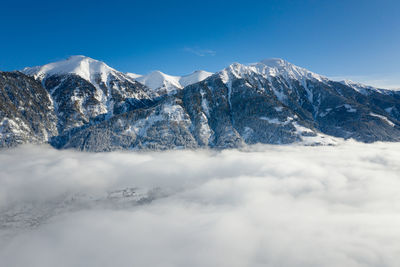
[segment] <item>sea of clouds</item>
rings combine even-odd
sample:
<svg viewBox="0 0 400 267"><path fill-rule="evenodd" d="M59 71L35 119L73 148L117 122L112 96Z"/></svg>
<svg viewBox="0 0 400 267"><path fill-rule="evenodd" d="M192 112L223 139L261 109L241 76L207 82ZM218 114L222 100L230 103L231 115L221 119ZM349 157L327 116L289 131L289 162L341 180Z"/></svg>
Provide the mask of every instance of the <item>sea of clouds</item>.
<svg viewBox="0 0 400 267"><path fill-rule="evenodd" d="M255 146L245 150L142 152L87 153L55 150L46 146L24 146L14 149L0 151L0 266L58 267L123 266L213 266L348 267L374 266L397 267L400 263L400 143L361 144L349 141L337 146L328 147L282 146ZM121 198L110 198L110 193L128 188L138 192L139 196L116 194Z"/></svg>

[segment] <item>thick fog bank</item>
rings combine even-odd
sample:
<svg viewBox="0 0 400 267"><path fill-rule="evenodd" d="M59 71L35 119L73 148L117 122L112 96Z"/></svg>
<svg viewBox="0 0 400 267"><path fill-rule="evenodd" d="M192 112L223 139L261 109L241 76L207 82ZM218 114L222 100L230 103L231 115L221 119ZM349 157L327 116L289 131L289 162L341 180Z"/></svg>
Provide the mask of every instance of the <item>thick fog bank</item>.
<svg viewBox="0 0 400 267"><path fill-rule="evenodd" d="M16 149L0 151L0 266L28 266L33 267L62 266L233 266L332 267L379 266L398 267L400 259L400 144L394 143L365 144L347 142L335 147L275 146L255 146L246 151L230 150L220 151L180 151L135 153L119 152L93 154L69 151L60 151L44 146L24 146Z"/></svg>

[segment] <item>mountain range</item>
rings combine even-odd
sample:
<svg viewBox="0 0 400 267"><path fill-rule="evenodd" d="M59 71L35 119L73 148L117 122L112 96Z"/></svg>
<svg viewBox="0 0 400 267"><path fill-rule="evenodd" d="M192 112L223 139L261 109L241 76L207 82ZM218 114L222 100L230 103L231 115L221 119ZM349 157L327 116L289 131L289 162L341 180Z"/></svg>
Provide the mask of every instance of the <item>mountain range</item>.
<svg viewBox="0 0 400 267"><path fill-rule="evenodd" d="M285 144L296 143L312 145L326 145L335 144L339 138L352 139L363 142L387 141L400 142L400 91L381 89L349 81L337 82L280 59L269 59L246 65L235 63L216 73L198 71L186 76L171 76L158 71L145 75L119 72L103 62L83 56L72 56L65 60L11 72L0 72L0 147L11 147L27 143L48 143L58 149L71 148L86 151L102 151L147 149L158 150L184 148L233 148L255 143L274 144Z"/></svg>

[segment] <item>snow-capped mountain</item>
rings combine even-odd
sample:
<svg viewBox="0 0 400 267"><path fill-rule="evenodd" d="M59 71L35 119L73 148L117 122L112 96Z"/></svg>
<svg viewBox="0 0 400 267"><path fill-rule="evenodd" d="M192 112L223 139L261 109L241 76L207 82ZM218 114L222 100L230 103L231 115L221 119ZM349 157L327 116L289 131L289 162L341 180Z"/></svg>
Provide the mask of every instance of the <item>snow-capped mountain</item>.
<svg viewBox="0 0 400 267"><path fill-rule="evenodd" d="M399 91L397 90L390 90L378 88L360 83L349 80L344 80L339 82L354 89L361 93L361 94L368 95L374 92L376 92L384 94L390 94L395 91Z"/></svg>
<svg viewBox="0 0 400 267"><path fill-rule="evenodd" d="M148 87L160 95L173 93L178 89L182 89L183 88L181 84L179 82L180 77L176 76L173 76L165 74L160 71L154 71L150 73L136 78L137 81Z"/></svg>
<svg viewBox="0 0 400 267"><path fill-rule="evenodd" d="M182 89L187 86L201 81L207 78L212 75L212 73L201 70L193 72L192 74L181 76L176 76L168 75L159 71L154 71L146 75L141 75L133 73L127 73L128 76L134 79L153 90L153 91L159 95L175 93L177 90Z"/></svg>
<svg viewBox="0 0 400 267"><path fill-rule="evenodd" d="M301 80L304 79L314 79L320 81L329 80L322 76L312 72L308 70L297 66L282 59L276 58L268 59L263 60L259 63L253 64L260 69L262 73L266 73L265 70L268 69L269 75L274 76L282 75L287 79ZM267 68L263 67L266 66Z"/></svg>
<svg viewBox="0 0 400 267"><path fill-rule="evenodd" d="M213 73L202 70L198 70L188 75L182 76L180 77L179 82L183 88L187 86L204 80L212 75L213 75Z"/></svg>
<svg viewBox="0 0 400 267"><path fill-rule="evenodd" d="M24 68L22 72L39 80L49 93L54 103L54 108L59 118L57 127L61 133L83 126L90 122L103 116L109 117L116 113L128 111L131 105L129 99L146 100L151 100L152 93L144 86L128 76L110 67L103 62L83 56L71 56L68 59L40 66L29 68Z"/></svg>
<svg viewBox="0 0 400 267"><path fill-rule="evenodd" d="M57 75L73 74L79 76L84 79L94 84L98 84L98 79L99 77L101 82L107 82L108 76L112 73L117 73L117 71L107 65L103 62L96 60L92 59L88 57L78 55L76 56L72 56L67 59L52 63L41 66L23 68L22 72L28 75L32 76L36 79L43 80L50 76Z"/></svg>
<svg viewBox="0 0 400 267"><path fill-rule="evenodd" d="M334 144L338 138L351 138L363 142L386 141L400 141L400 92L375 88L350 82L337 82L280 59L270 59L247 65L235 63L214 74L198 71L186 76L172 76L156 71L144 76L131 73L125 74L111 68L102 62L82 56L75 56L68 59L38 67L26 68L21 72L0 72L0 143L2 147L26 143L37 143L48 142L58 148L72 148L90 151L107 151L119 149L163 149L209 147L218 148L236 147L248 144L262 143L277 144L297 143L312 144Z"/></svg>

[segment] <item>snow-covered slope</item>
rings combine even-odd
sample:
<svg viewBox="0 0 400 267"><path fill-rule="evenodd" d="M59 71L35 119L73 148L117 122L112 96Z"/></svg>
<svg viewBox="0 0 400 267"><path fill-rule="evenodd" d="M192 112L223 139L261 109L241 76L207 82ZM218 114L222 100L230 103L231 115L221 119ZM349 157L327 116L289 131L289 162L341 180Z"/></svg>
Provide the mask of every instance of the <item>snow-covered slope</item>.
<svg viewBox="0 0 400 267"><path fill-rule="evenodd" d="M142 75L133 73L128 73L124 74L110 67L103 62L85 56L78 55L72 56L67 59L51 63L41 66L31 67L27 67L22 70L23 73L43 81L47 78L56 75L74 74L97 86L101 83L107 84L110 74L130 80L135 80L151 89L155 92L161 94L165 93L169 94L174 92L178 89L181 89L188 85L202 81L212 75L212 73L200 70L184 76L174 76L166 74L160 71L154 71L146 75Z"/></svg>
<svg viewBox="0 0 400 267"><path fill-rule="evenodd" d="M151 92L144 86L132 78L110 67L103 62L84 56L72 56L64 60L55 62L40 66L24 68L21 72L39 80L49 93L54 104L54 108L59 116L58 129L63 132L85 125L100 115L112 116L115 112L119 113L125 111L131 107L131 103L124 100L129 99L134 102L139 100L150 99Z"/></svg>
<svg viewBox="0 0 400 267"><path fill-rule="evenodd" d="M368 95L372 93L373 92L375 92L383 94L390 94L394 91L396 91L397 90L392 90L382 89L367 85L349 80L344 80L339 82L341 83L352 88L360 93L364 95Z"/></svg>
<svg viewBox="0 0 400 267"><path fill-rule="evenodd" d="M230 76L237 78L242 78L249 75L262 75L264 78L281 76L286 80L296 80L302 82L306 80L315 80L321 82L329 80L325 77L312 72L306 69L297 66L282 59L276 58L271 58L253 64L245 65L238 63L234 63L229 66L220 72L219 74L225 82L228 82Z"/></svg>
<svg viewBox="0 0 400 267"><path fill-rule="evenodd" d="M154 71L146 75L144 75L136 78L136 80L144 85L145 85L153 90L165 90L167 94L176 91L176 89L182 89L182 85L179 82L180 77L178 76L174 76L168 75L159 71Z"/></svg>
<svg viewBox="0 0 400 267"><path fill-rule="evenodd" d="M259 63L254 65L259 69L260 72L267 70L269 74L273 76L282 75L286 78L288 78L300 80L305 78L310 79L314 79L320 81L327 80L327 78L295 65L282 59L276 58L267 59L263 60Z"/></svg>
<svg viewBox="0 0 400 267"><path fill-rule="evenodd" d="M382 91L356 84L336 82L280 59L269 59L246 65L234 63L214 75L201 70L185 76L172 76L156 71L144 76L132 73L125 74L108 67L105 63L81 56L75 56L66 60L22 70L42 83L20 73L17 79L4 78L6 103L13 101L13 107L0 106L0 112L10 113L4 121L9 126L6 134L14 135L15 142L3 141L5 145L30 142L29 137L36 135L26 130L26 135L16 135L22 126L8 123L10 118L24 118L29 102L8 97L8 89L13 83L28 93L34 82L44 94L49 93L56 120L58 135L52 133L51 122L48 130L52 145L58 148L73 148L92 151L107 151L123 149L164 149L205 147L226 148L258 143L279 144L297 143L310 144L333 144L331 137L350 138L365 142L386 141L400 141L400 92L386 90ZM38 106L43 114L48 114L48 109ZM38 112L32 109L32 116Z"/></svg>
<svg viewBox="0 0 400 267"><path fill-rule="evenodd" d="M199 71L196 71L191 74L184 76L180 77L179 81L183 88L187 86L204 80L213 74L213 73L201 70L197 70Z"/></svg>
<svg viewBox="0 0 400 267"><path fill-rule="evenodd" d="M87 57L79 55L75 56L72 56L67 59L47 64L42 66L31 67L24 68L22 72L37 79L43 80L50 76L58 74L58 75L73 74L77 75L93 84L97 84L96 78L97 78L99 73L102 82L106 82L109 74L112 73L117 73L117 71L107 65L103 62Z"/></svg>
<svg viewBox="0 0 400 267"><path fill-rule="evenodd" d="M192 73L188 75L182 76L174 76L166 74L160 71L154 71L146 75L141 75L133 73L127 73L126 75L134 79L153 90L161 94L165 93L170 94L189 85L202 81L212 75L212 73L206 71L200 70Z"/></svg>
<svg viewBox="0 0 400 267"><path fill-rule="evenodd" d="M217 73L222 80L227 85L229 92L228 96L230 100L232 81L236 79L247 79L254 80L253 83L260 83L255 81L261 77L271 83L272 79L277 79L281 82L284 82L289 89L295 88L299 82L307 93L308 100L312 102L313 95L312 91L307 84L311 81L321 83L329 82L329 79L323 76L314 73L306 69L297 66L282 59L274 58L260 61L261 62L245 65L238 63L233 63L223 70ZM281 91L282 87L277 88L273 87L276 96L282 101L285 97L284 93Z"/></svg>

